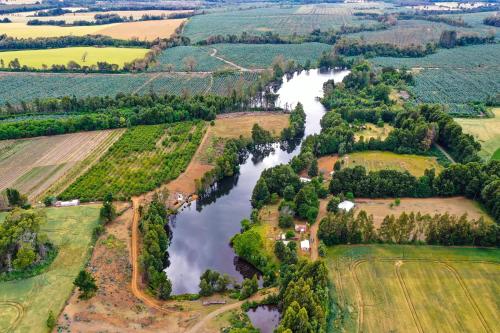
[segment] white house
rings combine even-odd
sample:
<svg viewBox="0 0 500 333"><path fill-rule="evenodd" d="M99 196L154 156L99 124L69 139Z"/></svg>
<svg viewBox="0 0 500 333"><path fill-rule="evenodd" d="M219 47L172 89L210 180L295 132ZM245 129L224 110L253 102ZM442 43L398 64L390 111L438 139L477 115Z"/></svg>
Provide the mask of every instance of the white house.
<svg viewBox="0 0 500 333"><path fill-rule="evenodd" d="M338 208L341 210L345 210L343 211L347 212L351 211L354 207L355 206L354 202L346 200L338 204Z"/></svg>
<svg viewBox="0 0 500 333"><path fill-rule="evenodd" d="M309 251L310 249L310 245L309 240L305 239L307 240L302 240L300 243L301 250L305 251Z"/></svg>

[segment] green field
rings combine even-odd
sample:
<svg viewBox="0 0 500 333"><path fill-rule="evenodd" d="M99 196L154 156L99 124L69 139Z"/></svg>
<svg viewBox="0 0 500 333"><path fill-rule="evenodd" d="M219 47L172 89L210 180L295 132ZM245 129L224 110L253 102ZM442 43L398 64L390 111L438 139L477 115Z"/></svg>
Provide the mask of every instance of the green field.
<svg viewBox="0 0 500 333"><path fill-rule="evenodd" d="M99 218L99 206L81 206L79 207L53 208L43 209L47 212L48 223L41 228L59 249L58 254L48 271L40 275L27 279L0 283L0 332L46 332L46 323L50 309L57 315L63 308L73 289L73 280L84 265L89 255L89 247L91 243L92 230L97 225ZM6 215L0 214L0 222Z"/></svg>
<svg viewBox="0 0 500 333"><path fill-rule="evenodd" d="M208 71L214 71L225 68L231 68L233 67L220 60L210 55L213 50L211 47L183 46L168 48L161 53L157 60L157 65L149 70L158 71L167 70L170 65L173 71L188 71L189 69L186 65L186 60L189 56L195 59L195 65L192 71L197 71L201 72Z"/></svg>
<svg viewBox="0 0 500 333"><path fill-rule="evenodd" d="M362 21L357 17L351 14L356 11L361 11L365 8L374 8L374 3L357 3L355 4L328 4L297 6L289 6L261 8L240 10L222 11L192 17L186 26L183 33L194 42L202 40L213 35L224 35L233 34L240 35L243 31L255 35L271 31L284 36L289 36L295 33L301 35L309 33L318 28L322 30L337 29L344 25L366 25L375 24L375 21ZM388 5L381 3L376 3L377 11L384 10Z"/></svg>
<svg viewBox="0 0 500 333"><path fill-rule="evenodd" d="M490 45L482 45L453 48L455 49L440 50L436 53L422 58L400 58L382 57L372 58L372 62L379 66L387 66L416 68L416 85L410 88L416 96L418 101L430 103L439 103L448 104L450 112L455 114L476 115L476 111L465 103L475 101L483 101L489 96L500 92L500 76L496 74L500 69L500 64L498 60L498 54L500 54L500 43Z"/></svg>
<svg viewBox="0 0 500 333"><path fill-rule="evenodd" d="M387 169L391 169L401 171L407 171L416 176L422 176L425 170L433 168L438 172L442 169L435 157L403 154L396 154L391 152L371 151L366 151L364 152L350 153L343 158L344 162L343 167L354 167L358 165L362 165L369 171L377 171Z"/></svg>
<svg viewBox="0 0 500 333"><path fill-rule="evenodd" d="M205 122L185 122L169 125L136 126L130 129L122 135L118 141L103 155L99 161L65 190L60 196L65 199L76 198L87 201L91 201L103 198L106 194L111 193L117 198L121 200L150 191L171 180L175 179L185 170L202 139L205 129Z"/></svg>
<svg viewBox="0 0 500 333"><path fill-rule="evenodd" d="M67 65L69 61L74 61L82 66L90 66L95 65L99 62L106 62L112 64L116 64L122 67L127 62L132 62L133 60L143 58L149 50L140 48L92 47L68 47L68 48L36 50L8 51L0 52L0 59L4 61L4 66L7 67L9 62L17 58L22 66L26 66L40 69L45 65L49 67L53 65Z"/></svg>
<svg viewBox="0 0 500 333"><path fill-rule="evenodd" d="M464 132L473 135L477 141L481 143L481 150L479 154L484 160L495 159L500 159L500 108L493 108L492 113L496 116L493 118L478 119L464 118L457 118L456 121L461 125Z"/></svg>
<svg viewBox="0 0 500 333"><path fill-rule="evenodd" d="M190 94L227 94L235 84L241 81L246 86L253 84L258 80L260 74L249 72L237 73L220 76L214 76L210 74L183 73L154 73L132 74L79 74L57 73L0 73L0 104L9 103L18 103L23 100L29 101L38 98L68 96L84 97L89 96L113 96L119 93L135 93L144 94L152 91L179 95L186 92Z"/></svg>
<svg viewBox="0 0 500 333"><path fill-rule="evenodd" d="M497 318L500 308L497 297L500 292L500 249L451 248L431 246L366 245L368 246L336 246L328 249L327 263L334 286L335 307L339 320L331 326L343 326L345 332L497 332L500 328Z"/></svg>

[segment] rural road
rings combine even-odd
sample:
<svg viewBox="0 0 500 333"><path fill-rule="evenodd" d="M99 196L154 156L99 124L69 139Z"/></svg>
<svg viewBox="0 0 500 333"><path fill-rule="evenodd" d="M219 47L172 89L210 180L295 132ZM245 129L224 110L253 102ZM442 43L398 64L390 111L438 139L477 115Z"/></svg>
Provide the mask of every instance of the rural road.
<svg viewBox="0 0 500 333"><path fill-rule="evenodd" d="M319 213L317 217L316 222L311 226L310 231L311 254L311 258L313 261L317 260L319 256L318 252L319 242L318 235L317 237L320 221L327 215L327 211L326 209L328 202L327 200L321 200L320 202Z"/></svg>
<svg viewBox="0 0 500 333"><path fill-rule="evenodd" d="M435 145L452 163L456 163L452 156L447 152L445 150L443 147L436 143L435 144Z"/></svg>
<svg viewBox="0 0 500 333"><path fill-rule="evenodd" d="M210 56L214 57L219 60L228 64L242 71L251 71L250 69L243 67L225 59L216 55L217 53L217 49L213 48L211 54L210 52Z"/></svg>

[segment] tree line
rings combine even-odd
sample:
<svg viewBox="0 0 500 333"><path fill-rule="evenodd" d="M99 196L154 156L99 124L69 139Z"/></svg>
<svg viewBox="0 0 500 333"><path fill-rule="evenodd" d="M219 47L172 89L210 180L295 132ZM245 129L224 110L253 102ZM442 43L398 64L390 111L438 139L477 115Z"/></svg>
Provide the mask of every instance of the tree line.
<svg viewBox="0 0 500 333"><path fill-rule="evenodd" d="M149 289L154 296L160 299L164 300L169 298L172 290L171 283L163 269L169 265L168 254L168 247L170 243L171 236L171 232L168 225L168 217L166 209L159 196L155 194L155 197L149 205L140 222L139 227L143 237L143 242L142 253L140 257L140 261L143 269L145 279Z"/></svg>
<svg viewBox="0 0 500 333"><path fill-rule="evenodd" d="M449 246L500 246L500 231L497 224L486 222L483 217L476 219L468 219L466 214L459 216L446 214L424 215L417 213L403 213L399 216L387 215L377 230L374 226L372 215L368 216L366 212L362 210L357 215L352 212L347 213L343 212L330 214L321 220L317 236L327 245L380 243L397 244L423 244Z"/></svg>
<svg viewBox="0 0 500 333"><path fill-rule="evenodd" d="M483 24L492 26L496 27L500 27L500 16L498 15L492 15L494 16L490 16L485 18L484 17Z"/></svg>

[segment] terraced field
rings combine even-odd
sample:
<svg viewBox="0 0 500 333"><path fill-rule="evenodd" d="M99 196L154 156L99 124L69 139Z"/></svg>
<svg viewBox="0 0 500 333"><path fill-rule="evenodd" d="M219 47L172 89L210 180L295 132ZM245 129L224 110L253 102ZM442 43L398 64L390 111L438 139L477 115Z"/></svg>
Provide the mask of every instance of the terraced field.
<svg viewBox="0 0 500 333"><path fill-rule="evenodd" d="M259 76L255 73L240 73L230 74L219 77L210 74L186 73L155 73L133 74L78 74L56 73L19 73L0 73L0 86L4 89L0 89L0 104L9 103L18 103L23 100L28 101L36 98L53 97L72 95L77 97L94 96L113 96L119 93L147 93L151 91L174 94L188 93L193 94L227 94L236 83L241 82L246 86L255 83Z"/></svg>
<svg viewBox="0 0 500 333"><path fill-rule="evenodd" d="M355 4L329 4L298 6L287 6L216 12L205 15L199 15L191 18L185 27L184 34L195 42L205 39L210 36L215 35L240 34L245 31L251 34L261 34L270 31L283 35L306 34L316 29L327 30L333 28L339 28L343 25L375 24L375 22L362 22L355 16L351 14L355 12L374 7L373 3L366 4L357 3ZM388 6L381 3L375 3L380 10Z"/></svg>
<svg viewBox="0 0 500 333"><path fill-rule="evenodd" d="M451 248L427 246L370 245L372 246L338 246L329 248L327 262L331 278L335 285L335 296L346 332L388 332L392 331L411 332L495 332L500 330L500 325L496 317L500 309L496 298L500 289L500 249Z"/></svg>
<svg viewBox="0 0 500 333"><path fill-rule="evenodd" d="M41 69L44 65L50 67L53 65L67 65L69 61L73 61L82 66L88 66L97 65L97 62L107 62L111 64L116 64L121 67L126 63L134 60L143 58L149 50L141 48L91 47L69 47L67 48L40 50L32 50L12 51L0 52L0 58L6 66L13 60L17 58L22 66L27 65L25 66Z"/></svg>
<svg viewBox="0 0 500 333"><path fill-rule="evenodd" d="M17 281L0 282L0 331L5 332L45 332L46 322L50 310L57 314L62 310L73 289L73 282L79 271L84 265L90 254L92 231L99 221L99 206L88 206L42 209L47 215L47 224L41 227L41 231L47 234L49 240L57 246L59 251L54 261L46 272L34 277ZM4 218L6 214L0 214L0 223Z"/></svg>
<svg viewBox="0 0 500 333"><path fill-rule="evenodd" d="M500 69L500 64L498 60L498 54L500 54L500 43L490 45L483 45L462 47L446 50L440 50L436 53L422 58L402 58L380 57L370 60L378 66L389 66L414 68L416 75L416 84L411 89L419 101L423 102L448 104L450 113L461 115L477 115L477 111L466 103L474 101L483 101L489 96L500 92L500 78L497 74Z"/></svg>
<svg viewBox="0 0 500 333"><path fill-rule="evenodd" d="M97 161L122 134L124 130L108 130L102 131L86 132L28 139L0 141L0 191L12 187L28 195L31 200L38 197L56 183L61 187L67 186L70 182L84 170Z"/></svg>

